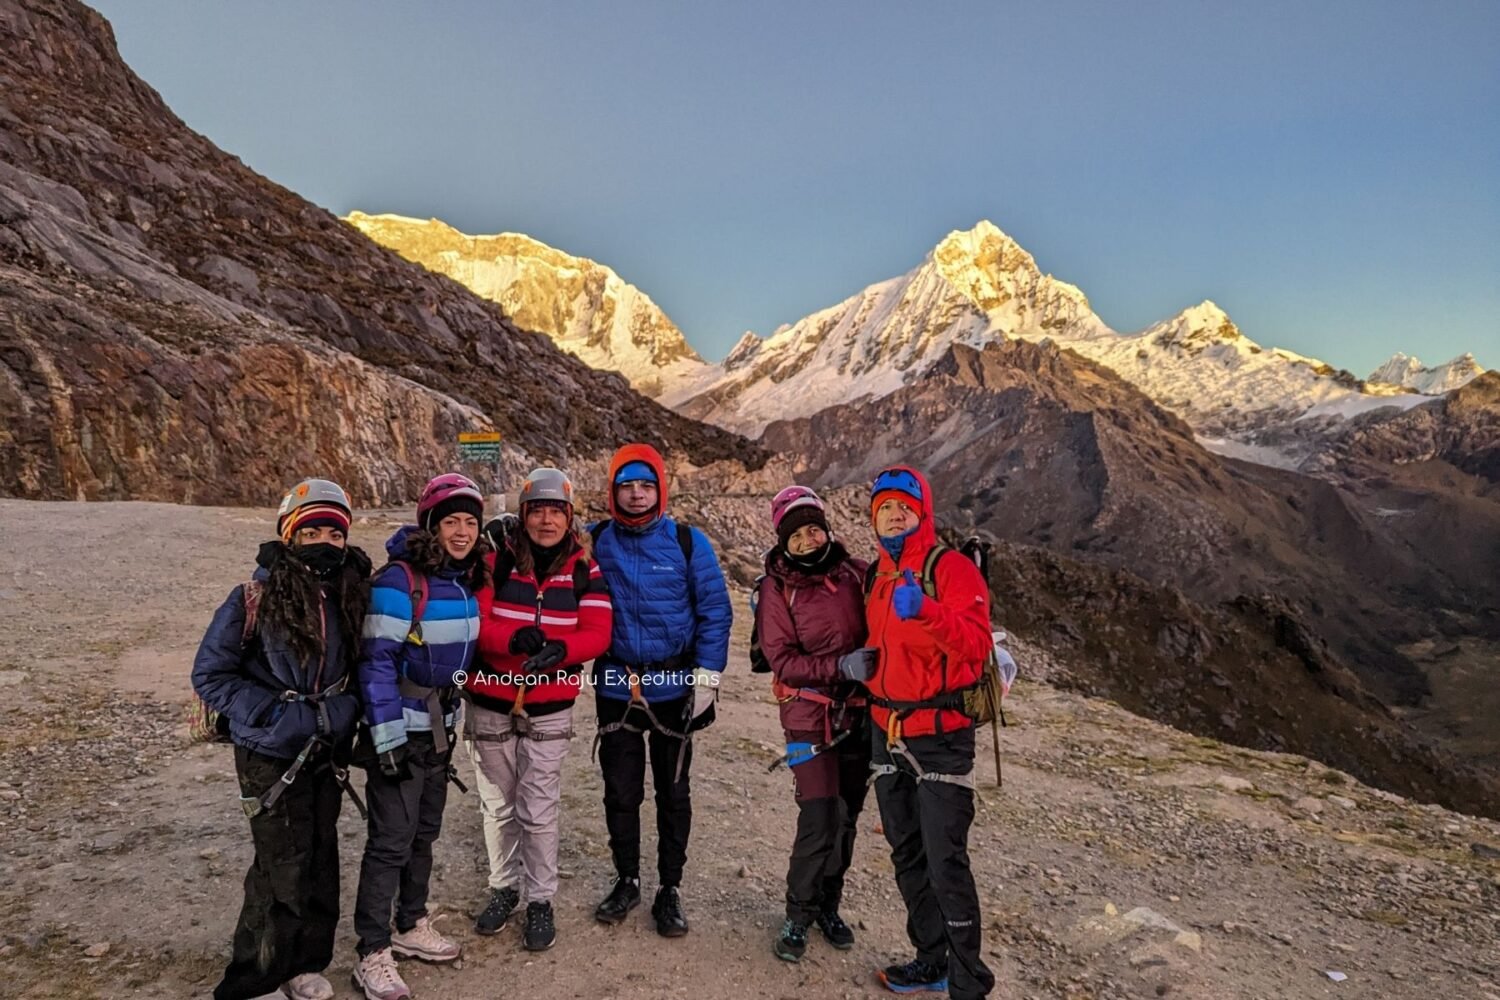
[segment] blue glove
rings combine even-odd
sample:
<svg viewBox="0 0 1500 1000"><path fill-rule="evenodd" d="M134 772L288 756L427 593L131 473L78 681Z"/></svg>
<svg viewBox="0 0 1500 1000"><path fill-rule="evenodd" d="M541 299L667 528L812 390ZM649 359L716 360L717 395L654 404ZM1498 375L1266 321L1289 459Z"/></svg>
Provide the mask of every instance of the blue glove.
<svg viewBox="0 0 1500 1000"><path fill-rule="evenodd" d="M809 762L816 756L812 743L804 742L795 742L786 744L787 755L785 759L788 767L794 767Z"/></svg>
<svg viewBox="0 0 1500 1000"><path fill-rule="evenodd" d="M904 572L904 582L895 589L893 597L893 606L898 619L907 620L917 617L921 612L927 595L916 581L913 572L909 569Z"/></svg>

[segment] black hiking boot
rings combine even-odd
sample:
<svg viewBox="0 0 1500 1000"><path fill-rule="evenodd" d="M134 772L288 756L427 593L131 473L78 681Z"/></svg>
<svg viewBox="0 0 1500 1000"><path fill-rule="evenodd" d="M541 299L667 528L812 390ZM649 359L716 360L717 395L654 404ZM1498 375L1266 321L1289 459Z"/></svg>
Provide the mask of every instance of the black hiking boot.
<svg viewBox="0 0 1500 1000"><path fill-rule="evenodd" d="M795 963L800 961L805 953L807 944L807 926L789 919L784 923L780 934L773 946L773 953L782 960Z"/></svg>
<svg viewBox="0 0 1500 1000"><path fill-rule="evenodd" d="M639 880L635 878L617 877L609 893L596 909L594 916L599 922L609 925L615 925L623 921L630 911L639 905L641 899Z"/></svg>
<svg viewBox="0 0 1500 1000"><path fill-rule="evenodd" d="M824 912L817 917L816 924L827 941L836 949L845 950L852 948L855 938L853 931L836 912Z"/></svg>
<svg viewBox="0 0 1500 1000"><path fill-rule="evenodd" d="M544 951L552 947L556 939L553 910L550 902L530 902L527 906L523 943L525 949L529 951Z"/></svg>
<svg viewBox="0 0 1500 1000"><path fill-rule="evenodd" d="M487 904L475 921L475 931L482 935L492 935L498 933L505 925L519 903L519 892L513 887L506 887L499 889L491 889Z"/></svg>
<svg viewBox="0 0 1500 1000"><path fill-rule="evenodd" d="M687 935L689 928L681 903L679 889L674 886L664 886L658 890L652 908L652 913L656 923L657 932L663 937L674 938Z"/></svg>
<svg viewBox="0 0 1500 1000"><path fill-rule="evenodd" d="M948 986L946 971L918 959L903 965L888 966L877 973L883 985L891 991L906 994L924 992L946 993Z"/></svg>

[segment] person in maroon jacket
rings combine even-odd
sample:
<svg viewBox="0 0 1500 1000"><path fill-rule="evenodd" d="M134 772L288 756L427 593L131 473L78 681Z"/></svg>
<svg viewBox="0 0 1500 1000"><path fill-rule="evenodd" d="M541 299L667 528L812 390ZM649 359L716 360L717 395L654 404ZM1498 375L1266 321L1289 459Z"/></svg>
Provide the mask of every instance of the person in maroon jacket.
<svg viewBox="0 0 1500 1000"><path fill-rule="evenodd" d="M866 563L851 557L830 531L823 502L811 489L794 485L779 492L770 506L778 544L768 553L756 600L758 642L771 670L788 749L786 760L794 776L798 823L787 875L786 920L772 950L785 961L798 962L805 952L808 927L814 923L834 948L851 949L855 936L839 914L844 878L852 857L857 821L866 796L870 751L867 710L860 685L853 680L867 660L863 584Z"/></svg>

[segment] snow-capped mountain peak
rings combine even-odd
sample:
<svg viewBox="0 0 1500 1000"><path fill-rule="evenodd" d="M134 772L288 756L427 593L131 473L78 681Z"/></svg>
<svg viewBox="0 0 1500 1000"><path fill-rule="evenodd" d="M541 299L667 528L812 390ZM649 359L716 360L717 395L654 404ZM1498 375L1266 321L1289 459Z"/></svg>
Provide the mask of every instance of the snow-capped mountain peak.
<svg viewBox="0 0 1500 1000"><path fill-rule="evenodd" d="M1478 363L1472 353L1466 353L1435 367L1424 367L1418 358L1398 352L1368 376L1368 382L1407 388L1426 395L1440 395L1461 387L1485 371Z"/></svg>
<svg viewBox="0 0 1500 1000"><path fill-rule="evenodd" d="M1232 344L1242 350L1260 350L1260 346L1244 336L1225 312L1212 300L1205 300L1197 305L1184 310L1175 317L1149 328L1143 336L1161 347L1177 347L1190 351L1200 351L1215 344Z"/></svg>
<svg viewBox="0 0 1500 1000"><path fill-rule="evenodd" d="M594 368L621 372L639 392L656 396L678 384L693 382L709 367L690 346L681 332L652 300L605 265L561 251L520 233L470 236L437 219L421 220L394 215L370 215L356 210L345 220L375 241L413 261L456 280L480 296L498 303L521 328L541 332Z"/></svg>

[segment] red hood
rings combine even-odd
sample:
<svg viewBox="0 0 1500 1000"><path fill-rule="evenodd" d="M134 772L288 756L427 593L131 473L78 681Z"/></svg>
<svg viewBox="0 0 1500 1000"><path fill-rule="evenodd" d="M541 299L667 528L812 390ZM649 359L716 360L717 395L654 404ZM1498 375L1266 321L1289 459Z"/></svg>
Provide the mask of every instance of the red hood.
<svg viewBox="0 0 1500 1000"><path fill-rule="evenodd" d="M917 552L923 557L937 541L934 504L931 487L924 474L912 467L903 465L893 465L882 468L875 478L886 471L903 471L912 475L922 487L921 519L916 529L906 540L903 550L903 562L910 564L910 556ZM893 572L896 566L884 548L879 546L879 560L880 572ZM872 528L874 527L874 506L872 497L870 513Z"/></svg>
<svg viewBox="0 0 1500 1000"><path fill-rule="evenodd" d="M630 443L619 448L611 460L608 477L608 510L611 518L628 523L632 519L622 511L617 511L615 501L614 479L620 469L631 462L638 461L648 464L656 473L659 493L659 501L657 510L653 517L665 516L668 506L668 485L664 460L658 451L647 443Z"/></svg>

